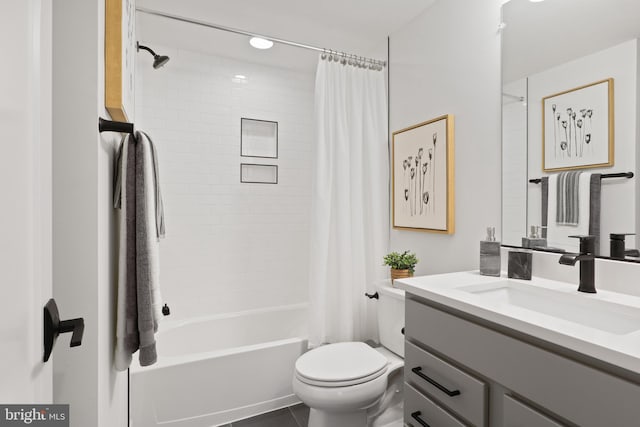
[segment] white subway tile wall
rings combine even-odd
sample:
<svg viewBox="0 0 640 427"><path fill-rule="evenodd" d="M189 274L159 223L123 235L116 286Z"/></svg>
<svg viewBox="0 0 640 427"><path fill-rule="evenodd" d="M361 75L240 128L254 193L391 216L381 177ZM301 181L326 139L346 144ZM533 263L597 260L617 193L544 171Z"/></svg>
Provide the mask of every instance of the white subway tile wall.
<svg viewBox="0 0 640 427"><path fill-rule="evenodd" d="M163 69L153 70L146 57L138 56L136 89L136 127L148 132L157 145L167 228L166 238L161 242L161 288L164 300L171 306L173 318L184 318L306 302L308 297L307 285L314 97L314 74L267 66L155 45L154 50L170 56L171 60ZM278 159L259 159L240 156L240 123L242 117L278 121ZM240 163L276 164L279 172L278 185L240 183ZM239 73L247 79L237 79Z"/></svg>

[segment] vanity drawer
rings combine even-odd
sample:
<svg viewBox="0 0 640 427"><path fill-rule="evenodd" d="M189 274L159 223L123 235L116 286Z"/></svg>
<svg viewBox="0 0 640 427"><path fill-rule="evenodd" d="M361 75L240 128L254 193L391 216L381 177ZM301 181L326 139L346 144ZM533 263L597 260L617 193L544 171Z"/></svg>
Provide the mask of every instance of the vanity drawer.
<svg viewBox="0 0 640 427"><path fill-rule="evenodd" d="M405 384L404 419L405 424L414 427L422 427L426 426L437 427L464 427L466 426L431 400L423 395L409 384Z"/></svg>
<svg viewBox="0 0 640 427"><path fill-rule="evenodd" d="M563 427L562 425L554 421L536 410L508 395L503 395L503 422L504 427Z"/></svg>
<svg viewBox="0 0 640 427"><path fill-rule="evenodd" d="M418 301L410 293L406 302L406 339L421 342L429 349L433 349L473 371L545 408L552 414L582 427L623 426L638 426L640 418L640 385L527 342L525 334L519 339L491 328L454 315Z"/></svg>
<svg viewBox="0 0 640 427"><path fill-rule="evenodd" d="M466 420L476 426L485 426L487 417L486 390L486 384L430 353L405 340L405 380L417 389L428 395Z"/></svg>

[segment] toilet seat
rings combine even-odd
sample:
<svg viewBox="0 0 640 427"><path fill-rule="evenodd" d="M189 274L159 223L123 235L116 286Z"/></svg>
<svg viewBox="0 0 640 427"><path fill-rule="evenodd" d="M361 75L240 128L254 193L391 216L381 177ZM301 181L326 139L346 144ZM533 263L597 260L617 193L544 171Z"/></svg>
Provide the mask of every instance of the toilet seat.
<svg viewBox="0 0 640 427"><path fill-rule="evenodd" d="M298 358L296 362L296 376L301 382L318 387L345 387L365 383L381 376L387 371L388 359L381 354L362 342L346 342L342 343L330 344L313 349Z"/></svg>

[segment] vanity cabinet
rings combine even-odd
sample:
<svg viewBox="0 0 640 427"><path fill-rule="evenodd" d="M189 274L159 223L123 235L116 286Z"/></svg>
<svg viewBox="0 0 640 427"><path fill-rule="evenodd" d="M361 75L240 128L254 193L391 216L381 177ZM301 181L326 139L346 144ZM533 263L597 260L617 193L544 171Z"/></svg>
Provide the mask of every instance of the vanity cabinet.
<svg viewBox="0 0 640 427"><path fill-rule="evenodd" d="M562 427L562 424L555 421L533 408L511 396L507 395L503 395L503 425L507 427Z"/></svg>
<svg viewBox="0 0 640 427"><path fill-rule="evenodd" d="M408 293L406 300L405 347L405 379L407 394L405 402L405 423L413 427L451 425L503 427L592 426L640 426L640 384L617 376L538 345L523 334L511 333L481 319L477 319ZM448 423L433 421L441 419L444 413L454 419ZM411 415L420 411L421 424Z"/></svg>

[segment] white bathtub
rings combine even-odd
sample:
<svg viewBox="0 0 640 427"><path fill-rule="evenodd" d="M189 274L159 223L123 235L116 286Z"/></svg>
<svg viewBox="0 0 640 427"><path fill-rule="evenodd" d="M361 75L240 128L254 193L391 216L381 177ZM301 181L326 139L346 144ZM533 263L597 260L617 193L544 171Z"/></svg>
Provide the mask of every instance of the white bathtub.
<svg viewBox="0 0 640 427"><path fill-rule="evenodd" d="M300 402L293 393L291 383L295 361L307 348L307 304L298 304L216 316L211 316L180 321L165 321L157 336L158 362L150 367L131 366L130 383L131 426L136 427L205 427L216 426Z"/></svg>

